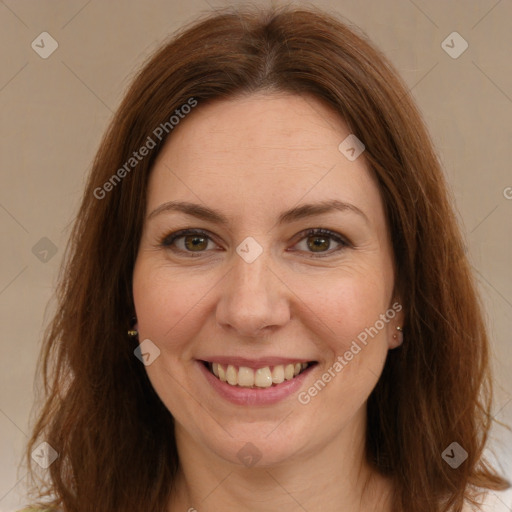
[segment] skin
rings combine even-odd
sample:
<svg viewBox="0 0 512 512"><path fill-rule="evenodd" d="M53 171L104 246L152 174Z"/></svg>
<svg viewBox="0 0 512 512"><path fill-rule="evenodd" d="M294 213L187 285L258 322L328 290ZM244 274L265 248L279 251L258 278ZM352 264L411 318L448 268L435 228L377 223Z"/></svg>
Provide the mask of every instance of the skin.
<svg viewBox="0 0 512 512"><path fill-rule="evenodd" d="M216 355L255 357L278 356L318 361L299 391L307 390L346 351L361 332L375 323L400 298L393 295L395 277L390 237L379 189L362 155L351 163L337 148L351 132L336 114L314 97L272 93L258 93L198 106L172 133L156 162L149 181L147 215L134 271L133 289L140 340L150 339L160 350L160 356L145 369L156 391L176 420L175 434L181 463L175 493L169 504L169 511L196 509L200 512L241 510L252 511L323 511L389 510L390 482L372 471L363 458L367 399L379 379L388 351L399 346L395 328L404 322L400 312L306 405L299 403L296 392L277 404L255 407L235 405L221 398L199 370L197 360ZM335 211L277 226L279 213L305 203L315 203L333 198L355 205L365 214ZM164 212L148 218L157 207L170 200L190 201L221 211L229 220L228 227L177 212ZM188 257L184 251L199 253L182 238L169 248L160 243L170 233L187 228L203 229L212 239L203 241L198 257ZM300 233L308 228L325 228L339 234L350 243L343 249L333 238L315 253L315 236L306 237ZM247 236L253 237L264 250L250 265L235 250ZM254 467L245 467L236 455L248 441L258 448L261 458Z"/></svg>

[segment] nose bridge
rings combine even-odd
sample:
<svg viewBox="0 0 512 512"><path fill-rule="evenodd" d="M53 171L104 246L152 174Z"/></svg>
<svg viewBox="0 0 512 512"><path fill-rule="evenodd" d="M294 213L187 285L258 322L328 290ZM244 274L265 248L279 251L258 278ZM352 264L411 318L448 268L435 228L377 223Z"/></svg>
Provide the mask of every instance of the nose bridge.
<svg viewBox="0 0 512 512"><path fill-rule="evenodd" d="M256 246L255 240L246 240L237 247L237 254L233 255L232 267L226 277L217 309L217 320L219 324L232 327L241 334L249 336L256 336L261 329L272 326L281 325L289 319L288 307L282 289L282 285L271 269L272 264L270 252L259 245L260 249Z"/></svg>
<svg viewBox="0 0 512 512"><path fill-rule="evenodd" d="M234 258L233 267L231 274L231 283L232 293L238 294L238 298L249 299L260 301L266 298L269 292L269 275L270 271L269 264L271 263L268 255L268 251L256 257L253 261L246 260L239 256Z"/></svg>

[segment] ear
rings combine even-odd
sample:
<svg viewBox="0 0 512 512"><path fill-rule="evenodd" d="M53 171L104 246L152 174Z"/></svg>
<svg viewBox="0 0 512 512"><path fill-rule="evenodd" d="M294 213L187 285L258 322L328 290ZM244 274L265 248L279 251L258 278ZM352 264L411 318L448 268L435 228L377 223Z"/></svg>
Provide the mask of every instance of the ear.
<svg viewBox="0 0 512 512"><path fill-rule="evenodd" d="M389 349L394 349L398 347L403 343L404 335L403 330L398 330L397 327L403 329L405 317L402 304L399 298L397 298L392 301L387 313L386 314L390 320L388 324L388 345Z"/></svg>

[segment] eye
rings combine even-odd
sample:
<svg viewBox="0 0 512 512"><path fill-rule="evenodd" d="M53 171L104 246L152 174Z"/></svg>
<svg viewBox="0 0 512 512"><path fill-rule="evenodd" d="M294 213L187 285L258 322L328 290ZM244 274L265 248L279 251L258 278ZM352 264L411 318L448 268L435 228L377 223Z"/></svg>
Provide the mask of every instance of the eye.
<svg viewBox="0 0 512 512"><path fill-rule="evenodd" d="M311 252L310 257L323 257L331 255L335 252L337 252L351 245L338 234L329 230L321 228L313 228L301 233L302 237L298 245L303 244L304 250L306 252ZM331 246L332 240L339 246L333 250L328 250Z"/></svg>
<svg viewBox="0 0 512 512"><path fill-rule="evenodd" d="M313 228L300 233L301 238L298 244L305 243L303 251L310 253L310 257L326 257L351 245L340 236L340 235L332 231L321 228ZM187 256L192 257L196 257L207 251L210 242L214 243L210 235L204 231L193 229L186 229L169 234L162 239L161 244L163 247L168 248L175 252L183 253ZM329 250L333 240L339 246L333 250Z"/></svg>
<svg viewBox="0 0 512 512"><path fill-rule="evenodd" d="M188 229L186 230L182 230L168 235L162 240L161 245L176 252L189 253L186 255L192 257L199 256L208 247L208 243L213 241L207 233L200 230ZM192 253L199 253L197 255Z"/></svg>

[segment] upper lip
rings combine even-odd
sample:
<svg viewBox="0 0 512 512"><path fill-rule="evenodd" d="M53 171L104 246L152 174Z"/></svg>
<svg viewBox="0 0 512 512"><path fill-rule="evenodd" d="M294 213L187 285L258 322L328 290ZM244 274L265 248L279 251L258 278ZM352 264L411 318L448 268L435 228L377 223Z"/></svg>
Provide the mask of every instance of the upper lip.
<svg viewBox="0 0 512 512"><path fill-rule="evenodd" d="M259 368L263 368L267 366L271 366L284 365L298 363L306 363L313 362L313 359L297 358L270 357L250 358L252 359L236 356L212 356L203 358L201 360L206 362L222 364L223 365L230 365L240 367Z"/></svg>

